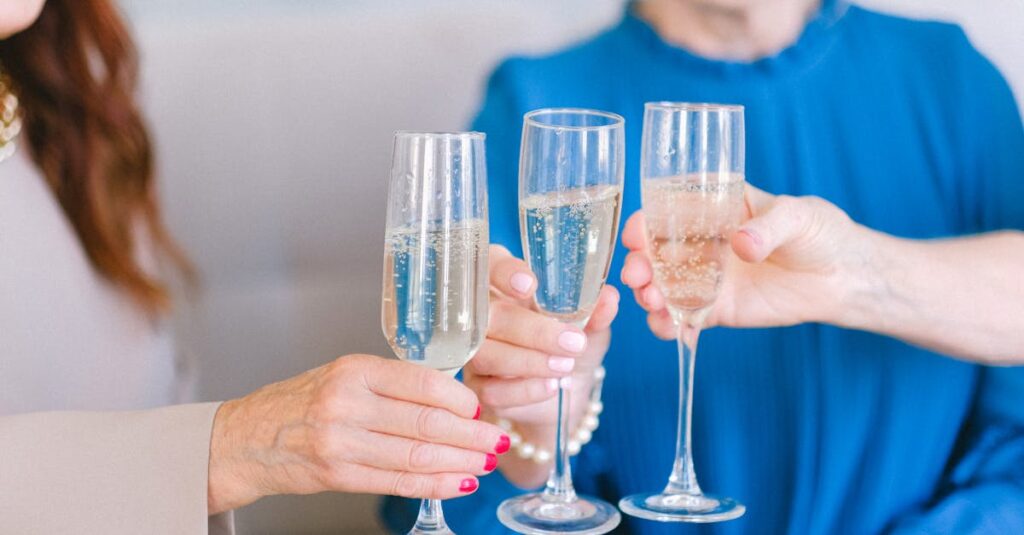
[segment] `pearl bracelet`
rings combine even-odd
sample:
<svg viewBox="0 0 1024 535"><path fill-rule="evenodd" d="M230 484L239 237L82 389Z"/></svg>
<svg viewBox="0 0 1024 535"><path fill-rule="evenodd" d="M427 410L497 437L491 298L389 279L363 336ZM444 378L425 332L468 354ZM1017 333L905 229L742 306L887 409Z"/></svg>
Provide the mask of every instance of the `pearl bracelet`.
<svg viewBox="0 0 1024 535"><path fill-rule="evenodd" d="M599 416L603 410L603 404L601 400L601 391L606 372L602 365L594 370L594 385L590 393L587 411L579 427L568 442L567 447L569 456L576 456L584 446L592 440L593 432L599 427ZM532 443L524 441L521 434L514 430L512 422L504 418L498 418L496 424L508 433L512 450L521 458L534 461L539 464L544 464L552 460L553 453Z"/></svg>

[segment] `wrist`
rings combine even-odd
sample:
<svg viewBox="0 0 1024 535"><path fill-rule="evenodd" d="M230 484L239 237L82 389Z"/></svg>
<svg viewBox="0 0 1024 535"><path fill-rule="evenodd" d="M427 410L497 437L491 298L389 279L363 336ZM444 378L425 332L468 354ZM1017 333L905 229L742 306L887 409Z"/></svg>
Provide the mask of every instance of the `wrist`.
<svg viewBox="0 0 1024 535"><path fill-rule="evenodd" d="M846 251L841 262L833 281L836 292L838 305L831 310L824 322L847 328L862 330L878 330L878 324L885 316L893 295L891 282L886 274L889 270L888 263L900 255L892 249L900 247L900 240L853 222L848 241L844 247Z"/></svg>
<svg viewBox="0 0 1024 535"><path fill-rule="evenodd" d="M241 507L257 500L263 496L255 482L259 479L254 477L258 470L256 466L245 461L246 453L244 434L240 432L238 422L243 411L243 399L222 402L214 418L211 436L208 476L208 514L213 515Z"/></svg>

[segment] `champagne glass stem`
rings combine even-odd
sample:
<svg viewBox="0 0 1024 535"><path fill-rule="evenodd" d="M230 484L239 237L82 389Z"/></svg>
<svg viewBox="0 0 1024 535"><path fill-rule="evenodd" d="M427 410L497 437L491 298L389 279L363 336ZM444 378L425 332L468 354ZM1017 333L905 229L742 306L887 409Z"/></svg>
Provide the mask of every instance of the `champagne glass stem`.
<svg viewBox="0 0 1024 535"><path fill-rule="evenodd" d="M569 417L570 411L571 392L560 384L558 390L558 424L556 434L556 444L554 458L554 465L548 479L544 493L545 499L565 503L572 502L577 498L572 481L568 450Z"/></svg>
<svg viewBox="0 0 1024 535"><path fill-rule="evenodd" d="M665 490L665 494L674 494L701 495L702 493L697 481L693 465L691 441L693 390L693 381L697 343L701 329L687 321L677 321L677 339L680 377L679 386L679 418L677 436L676 455L671 476Z"/></svg>
<svg viewBox="0 0 1024 535"><path fill-rule="evenodd" d="M451 534L452 532L445 521L442 506L442 501L435 499L423 499L421 503L416 523L408 535L431 534ZM445 370L451 377L455 378L461 370L461 368L457 368L450 370Z"/></svg>
<svg viewBox="0 0 1024 535"><path fill-rule="evenodd" d="M445 521L441 504L441 500L433 499L423 499L421 503L417 520L410 534L427 533L448 533L449 529Z"/></svg>

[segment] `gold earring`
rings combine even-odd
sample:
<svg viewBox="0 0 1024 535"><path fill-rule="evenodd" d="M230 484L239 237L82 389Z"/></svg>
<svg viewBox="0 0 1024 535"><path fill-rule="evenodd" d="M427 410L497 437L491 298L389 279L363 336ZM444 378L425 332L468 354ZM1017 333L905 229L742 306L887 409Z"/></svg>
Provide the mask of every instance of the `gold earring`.
<svg viewBox="0 0 1024 535"><path fill-rule="evenodd" d="M0 72L0 163L13 155L16 149L15 141L21 130L21 120L19 112L19 101L16 95L12 92L9 79L4 73Z"/></svg>

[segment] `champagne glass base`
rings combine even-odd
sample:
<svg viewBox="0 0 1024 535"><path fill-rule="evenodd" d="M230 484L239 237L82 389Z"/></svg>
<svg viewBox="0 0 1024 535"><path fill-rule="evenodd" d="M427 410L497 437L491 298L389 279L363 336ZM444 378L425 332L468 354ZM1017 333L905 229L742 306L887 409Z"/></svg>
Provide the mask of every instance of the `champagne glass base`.
<svg viewBox="0 0 1024 535"><path fill-rule="evenodd" d="M621 515L612 505L594 498L580 497L570 502L553 501L542 493L533 493L506 500L498 507L497 516L503 525L519 533L530 535L568 534L581 535L600 535L615 529L621 521Z"/></svg>
<svg viewBox="0 0 1024 535"><path fill-rule="evenodd" d="M745 506L731 498L714 496L705 494L686 494L647 493L628 496L620 500L619 507L625 514L644 519L665 522L677 522L710 523L731 520L741 517L745 512Z"/></svg>
<svg viewBox="0 0 1024 535"><path fill-rule="evenodd" d="M418 528L414 528L409 531L407 535L455 535L454 532L445 526L437 529L430 529L426 530Z"/></svg>

